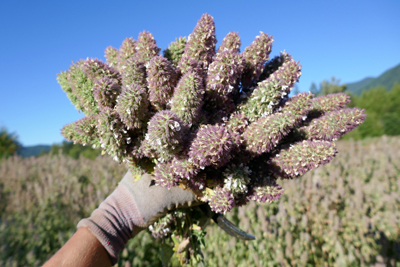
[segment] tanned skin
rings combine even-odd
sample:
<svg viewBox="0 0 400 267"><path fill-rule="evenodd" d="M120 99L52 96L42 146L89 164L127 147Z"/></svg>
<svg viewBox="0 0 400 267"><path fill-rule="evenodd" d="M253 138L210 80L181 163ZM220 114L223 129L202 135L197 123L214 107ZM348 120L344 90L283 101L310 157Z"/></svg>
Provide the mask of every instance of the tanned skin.
<svg viewBox="0 0 400 267"><path fill-rule="evenodd" d="M109 256L107 252L95 236L87 229L87 228L83 227L79 229L58 252L47 262L42 266L45 267L103 267L111 267L111 262Z"/></svg>

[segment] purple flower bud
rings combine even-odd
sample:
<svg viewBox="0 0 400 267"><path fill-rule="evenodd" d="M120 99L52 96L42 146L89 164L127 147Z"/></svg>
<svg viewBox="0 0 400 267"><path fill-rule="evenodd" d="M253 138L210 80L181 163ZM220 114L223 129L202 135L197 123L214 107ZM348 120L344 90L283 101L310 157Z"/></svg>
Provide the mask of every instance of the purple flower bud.
<svg viewBox="0 0 400 267"><path fill-rule="evenodd" d="M123 70L122 73L122 83L125 85L129 85L133 83L136 84L140 85L142 87L147 87L146 74L146 68L143 63L139 62L135 57L132 57L127 60Z"/></svg>
<svg viewBox="0 0 400 267"><path fill-rule="evenodd" d="M262 74L261 74L258 82L260 82L268 78L269 78L269 76L280 68L283 64L288 62L292 60L293 59L291 55L285 52L281 52L279 56L276 56L265 64Z"/></svg>
<svg viewBox="0 0 400 267"><path fill-rule="evenodd" d="M278 113L260 119L252 123L245 131L242 136L244 140L246 146L246 150L254 154L254 156L269 152L278 145L279 142L295 127L296 121L296 116L293 114L286 114Z"/></svg>
<svg viewBox="0 0 400 267"><path fill-rule="evenodd" d="M91 81L94 82L101 78L107 77L113 79L117 80L120 84L121 82L121 76L117 70L111 67L107 64L97 59L93 59L89 58L88 59L84 61L84 63L82 67L84 72Z"/></svg>
<svg viewBox="0 0 400 267"><path fill-rule="evenodd" d="M115 104L116 104L116 100L121 91L121 87L117 80L108 78L107 76L96 81L94 85L93 90L94 97L97 102L99 108L102 110L106 107L110 108L114 108Z"/></svg>
<svg viewBox="0 0 400 267"><path fill-rule="evenodd" d="M136 43L136 49L137 57L138 61L143 63L145 64L149 62L152 58L158 55L159 55L160 50L157 46L156 42L153 36L150 32L142 31L144 32L139 33L139 37L137 42Z"/></svg>
<svg viewBox="0 0 400 267"><path fill-rule="evenodd" d="M136 41L131 37L129 38L127 38L123 41L118 54L118 68L121 72L125 67L128 59L135 56L136 52Z"/></svg>
<svg viewBox="0 0 400 267"><path fill-rule="evenodd" d="M175 67L177 67L180 60L181 60L187 41L186 37L180 37L179 39L177 38L176 37L176 41L171 43L166 50L163 51L163 56L169 60Z"/></svg>
<svg viewBox="0 0 400 267"><path fill-rule="evenodd" d="M249 88L253 83L257 81L260 76L262 72L264 67L264 63L269 59L269 55L271 51L272 44L274 41L272 36L267 36L269 35L260 31L260 35L256 37L251 45L245 48L245 50L242 54L244 59L246 63L243 74L241 82L244 89Z"/></svg>
<svg viewBox="0 0 400 267"><path fill-rule="evenodd" d="M161 56L155 56L150 60L149 65L147 72L148 76L147 79L149 91L149 99L152 104L159 110L165 109L169 100L172 96L175 87L178 81L178 76L171 63L165 58Z"/></svg>
<svg viewBox="0 0 400 267"><path fill-rule="evenodd" d="M253 92L246 103L243 104L240 108L243 113L252 121L254 121L259 118L273 113L281 103L281 99L286 99L295 82L297 82L301 74L301 65L293 60L285 63L267 79L257 85L258 86Z"/></svg>
<svg viewBox="0 0 400 267"><path fill-rule="evenodd" d="M229 51L221 51L215 56L214 60L210 65L208 69L207 82L206 92L211 91L215 91L224 96L232 95L237 84L238 79L242 74L244 66L244 61L241 55L237 53L227 50Z"/></svg>
<svg viewBox="0 0 400 267"><path fill-rule="evenodd" d="M179 67L182 73L184 74L197 68L196 65L200 66L205 70L207 70L209 65L212 61L215 54L215 46L217 41L215 35L215 24L212 16L205 14L200 18L197 24L193 31L189 36L182 59L179 63Z"/></svg>
<svg viewBox="0 0 400 267"><path fill-rule="evenodd" d="M235 201L232 192L230 191L226 188L222 188L218 186L219 187L216 187L214 191L215 195L211 196L210 200L209 201L210 208L215 212L225 214L231 210L235 205Z"/></svg>
<svg viewBox="0 0 400 267"><path fill-rule="evenodd" d="M128 144L131 139L125 126L121 121L119 115L116 111L109 108L105 108L98 116L97 128L100 139L102 149L114 158L115 161L119 162L123 161L130 151L128 149Z"/></svg>
<svg viewBox="0 0 400 267"><path fill-rule="evenodd" d="M189 156L190 160L201 168L208 166L212 166L217 168L221 167L227 163L231 158L231 151L233 147L233 143L230 135L224 127L220 126L215 126L207 125L201 127L198 131L196 136L193 141L190 147Z"/></svg>
<svg viewBox="0 0 400 267"><path fill-rule="evenodd" d="M133 84L123 86L121 95L118 98L118 103L115 108L119 115L123 123L130 129L140 129L145 125L149 118L149 104L147 90L139 85L133 83Z"/></svg>
<svg viewBox="0 0 400 267"><path fill-rule="evenodd" d="M163 110L155 114L151 119L148 124L148 138L152 148L158 152L163 160L169 160L172 156L176 154L182 150L186 135L187 130L187 126L178 118L178 116L171 111L167 110Z"/></svg>
<svg viewBox="0 0 400 267"><path fill-rule="evenodd" d="M298 142L286 149L283 149L270 160L269 165L269 169L273 172L275 176L285 179L298 177L303 175L307 172L320 166L328 163L336 155L337 151L334 143L326 141L317 141L306 141Z"/></svg>
<svg viewBox="0 0 400 267"><path fill-rule="evenodd" d="M110 67L112 67L116 68L118 66L119 50L111 46L108 46L105 50L105 57Z"/></svg>
<svg viewBox="0 0 400 267"><path fill-rule="evenodd" d="M218 53L224 51L230 51L236 53L240 53L241 41L238 33L232 31L227 34L222 41L222 42L219 48L218 49Z"/></svg>
<svg viewBox="0 0 400 267"><path fill-rule="evenodd" d="M311 105L313 94L304 92L290 98L290 100L286 101L283 107L279 112L282 113L287 113L295 115L297 119L301 122L307 119L307 115L311 109Z"/></svg>
<svg viewBox="0 0 400 267"><path fill-rule="evenodd" d="M312 100L312 104L311 109L309 116L312 118L316 118L325 113L341 109L345 107L350 101L350 96L344 93L334 93L336 94L331 94L317 97Z"/></svg>
<svg viewBox="0 0 400 267"><path fill-rule="evenodd" d="M174 174L182 179L187 179L189 180L198 174L200 170L195 164L187 159L182 159L174 157L171 164L171 169Z"/></svg>
<svg viewBox="0 0 400 267"><path fill-rule="evenodd" d="M171 168L171 163L159 163L155 166L154 171L154 176L155 184L169 189L173 187L178 185L179 179L179 177L174 174Z"/></svg>
<svg viewBox="0 0 400 267"><path fill-rule="evenodd" d="M179 118L190 126L197 124L200 117L200 114L203 103L204 89L203 84L202 77L192 72L188 72L181 78L176 88L173 96L171 100L171 109Z"/></svg>
<svg viewBox="0 0 400 267"><path fill-rule="evenodd" d="M366 116L363 109L357 108L348 108L346 109L338 110L330 112L321 117L317 119L312 120L308 126L305 126L299 129L300 132L304 134L307 139L312 140L319 140L334 141L343 135L351 131L364 122Z"/></svg>
<svg viewBox="0 0 400 267"><path fill-rule="evenodd" d="M272 181L262 186L258 186L252 187L248 194L247 195L247 199L263 203L267 202L270 203L276 200L279 200L284 191L282 187L277 184L273 179Z"/></svg>
<svg viewBox="0 0 400 267"><path fill-rule="evenodd" d="M226 127L228 130L242 134L248 126L250 124L248 119L243 113L237 112L233 114L232 114L229 119L226 123Z"/></svg>

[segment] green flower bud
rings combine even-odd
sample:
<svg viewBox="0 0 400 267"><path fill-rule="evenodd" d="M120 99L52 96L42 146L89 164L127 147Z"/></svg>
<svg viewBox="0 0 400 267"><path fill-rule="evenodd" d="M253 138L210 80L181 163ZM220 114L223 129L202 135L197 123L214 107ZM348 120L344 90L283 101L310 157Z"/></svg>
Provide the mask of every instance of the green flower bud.
<svg viewBox="0 0 400 267"><path fill-rule="evenodd" d="M180 60L181 60L187 41L186 37L182 37L178 38L180 39L176 38L176 41L171 43L168 47L168 48L163 51L163 56L169 60L175 67L177 67Z"/></svg>
<svg viewBox="0 0 400 267"><path fill-rule="evenodd" d="M201 114L200 114L203 102L204 92L203 82L201 77L197 74L192 72L187 72L180 80L176 88L173 96L171 100L171 109L180 119L186 123L191 127L192 125L196 125L199 120Z"/></svg>

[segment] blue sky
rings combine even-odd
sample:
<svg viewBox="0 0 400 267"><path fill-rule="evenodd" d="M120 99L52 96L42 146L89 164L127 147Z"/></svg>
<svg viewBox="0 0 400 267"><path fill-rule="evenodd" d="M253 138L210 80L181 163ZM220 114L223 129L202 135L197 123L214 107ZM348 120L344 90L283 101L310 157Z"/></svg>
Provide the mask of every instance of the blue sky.
<svg viewBox="0 0 400 267"><path fill-rule="evenodd" d="M121 1L40 1L1 1L0 32L1 36L0 49L0 125L17 134L21 143L26 146L31 145L60 143L63 139L59 131L64 125L82 117L70 102L56 81L57 73L68 69L72 61L88 57L104 59L104 49L110 45L118 48L127 36L136 39L140 31L146 30L152 32L159 47L165 49L176 37L189 35L203 13L210 13L215 18L217 39L219 43L229 31L238 31L242 41L242 51L262 31L274 36L272 57L284 49L301 62L303 74L298 85L301 91L308 91L312 82L318 83L333 76L345 83L358 81L368 76L377 76L400 63L400 1L395 0L371 1L367 0L347 1L257 1L253 0L241 1L204 1Z"/></svg>

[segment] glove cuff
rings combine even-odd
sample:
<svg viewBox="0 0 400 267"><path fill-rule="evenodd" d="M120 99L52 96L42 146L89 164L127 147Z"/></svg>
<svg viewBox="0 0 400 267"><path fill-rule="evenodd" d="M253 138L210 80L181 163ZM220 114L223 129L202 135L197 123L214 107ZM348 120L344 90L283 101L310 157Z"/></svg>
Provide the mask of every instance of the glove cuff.
<svg viewBox="0 0 400 267"><path fill-rule="evenodd" d="M82 220L78 223L77 228L86 227L100 242L109 254L112 264L113 265L117 263L119 254L124 248L129 239L145 228L138 227L138 225L145 225L143 218L132 195L121 183L112 194L103 201L97 209L93 211L90 217Z"/></svg>

